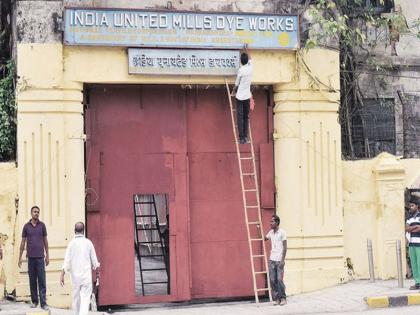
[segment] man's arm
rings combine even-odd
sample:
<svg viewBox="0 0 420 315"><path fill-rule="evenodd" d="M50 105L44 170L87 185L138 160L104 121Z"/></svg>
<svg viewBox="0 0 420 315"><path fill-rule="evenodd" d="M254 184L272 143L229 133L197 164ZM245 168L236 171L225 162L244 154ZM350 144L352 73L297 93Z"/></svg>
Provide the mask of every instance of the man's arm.
<svg viewBox="0 0 420 315"><path fill-rule="evenodd" d="M44 236L43 239L44 239L44 243L46 255L45 262L47 267L49 264L49 246L47 236Z"/></svg>
<svg viewBox="0 0 420 315"><path fill-rule="evenodd" d="M411 228L409 232L419 233L420 231L420 225L417 225L409 227Z"/></svg>
<svg viewBox="0 0 420 315"><path fill-rule="evenodd" d="M235 96L237 92L238 87L241 79L241 73L239 69L235 82L235 84L231 93L232 96Z"/></svg>
<svg viewBox="0 0 420 315"><path fill-rule="evenodd" d="M65 273L70 271L70 267L71 251L71 245L72 243L70 242L66 249L64 260L60 277L60 282L61 286L64 286L64 277Z"/></svg>
<svg viewBox="0 0 420 315"><path fill-rule="evenodd" d="M92 269L95 270L100 267L100 263L99 263L97 258L95 249L93 245L93 243L91 243L90 257L91 261Z"/></svg>
<svg viewBox="0 0 420 315"><path fill-rule="evenodd" d="M22 262L22 255L25 248L26 241L26 237L22 237L22 238L21 242L20 247L18 266L20 269Z"/></svg>
<svg viewBox="0 0 420 315"><path fill-rule="evenodd" d="M266 241L270 239L270 233L271 229L264 237L264 241Z"/></svg>
<svg viewBox="0 0 420 315"><path fill-rule="evenodd" d="M284 240L283 243L283 248L282 259L280 264L282 265L280 266L284 266L285 262L285 259L287 251L287 240Z"/></svg>
<svg viewBox="0 0 420 315"><path fill-rule="evenodd" d="M62 269L60 277L60 282L61 286L64 286L65 282L64 279L65 271L66 270Z"/></svg>
<svg viewBox="0 0 420 315"><path fill-rule="evenodd" d="M420 232L420 225L416 225L410 226L406 225L405 231L410 233L413 232Z"/></svg>
<svg viewBox="0 0 420 315"><path fill-rule="evenodd" d="M0 246L0 259L3 259L3 251L1 245Z"/></svg>

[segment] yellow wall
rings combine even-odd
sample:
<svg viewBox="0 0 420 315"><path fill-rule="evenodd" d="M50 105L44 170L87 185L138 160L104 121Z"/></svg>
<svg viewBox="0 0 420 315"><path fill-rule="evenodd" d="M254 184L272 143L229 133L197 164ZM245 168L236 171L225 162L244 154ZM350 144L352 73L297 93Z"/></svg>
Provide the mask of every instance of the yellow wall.
<svg viewBox="0 0 420 315"><path fill-rule="evenodd" d="M338 52L316 49L303 56L294 52L251 51L254 64L254 84L273 84L275 91L275 154L276 184L278 195L278 211L290 238L286 278L289 294L317 289L343 281L345 276L341 187L340 130L337 121L337 113L339 94ZM15 231L18 236L23 224L29 217L29 209L34 204L38 204L49 232L51 264L47 271L49 302L53 306L69 306L69 287L60 288L58 278L65 247L72 234L72 226L75 221L84 220L84 189L82 92L84 83L126 83L224 84L224 77L183 76L152 76L128 75L126 49L113 47L64 47L58 44L19 44L17 48L19 84L18 103L19 194L20 198L18 221ZM18 296L28 296L28 282L26 273L19 273L16 286Z"/></svg>
<svg viewBox="0 0 420 315"><path fill-rule="evenodd" d="M420 159L414 159L400 160L390 155L384 153L372 160L349 161L343 162L343 184L345 244L345 255L350 258L353 264L356 278L369 278L366 238L371 239L373 244L375 275L381 279L395 278L397 273L395 246L395 240L400 239L404 248L405 241L404 232L404 189L413 185L415 179L419 180L418 173L420 169Z"/></svg>
<svg viewBox="0 0 420 315"><path fill-rule="evenodd" d="M401 159L400 161L404 167L405 171L405 179L404 184L406 188L420 188L420 159Z"/></svg>
<svg viewBox="0 0 420 315"><path fill-rule="evenodd" d="M16 214L16 205L15 200L17 196L17 169L15 163L0 163L0 243L3 250L3 260L0 260L0 291L2 295L5 288L9 294L14 290L14 282L16 275L16 263L13 258L14 227Z"/></svg>

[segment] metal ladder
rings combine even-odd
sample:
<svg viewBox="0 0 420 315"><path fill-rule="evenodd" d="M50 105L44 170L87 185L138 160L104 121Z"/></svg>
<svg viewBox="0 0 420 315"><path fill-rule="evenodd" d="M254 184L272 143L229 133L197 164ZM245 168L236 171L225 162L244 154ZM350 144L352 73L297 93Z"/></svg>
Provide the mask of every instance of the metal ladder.
<svg viewBox="0 0 420 315"><path fill-rule="evenodd" d="M169 265L168 267L169 257L166 257L167 253L164 247L165 245L162 239L162 234L160 230L159 221L156 205L155 196L152 195L151 201L140 201L136 195L134 198L134 204L135 244L134 244L136 253L139 263L141 281L142 291L142 295L145 296L145 285L166 284L168 293L170 295L169 278ZM162 271L165 270L167 275L167 281L158 281L144 282L144 273L149 272ZM158 258L158 257L162 258L166 268L144 268L142 265L142 259L153 258ZM141 210L141 205L150 205L153 210L144 215ZM160 247L162 254L153 254L152 247L157 244ZM141 246L146 245L150 252L147 255L143 254L142 255ZM139 231L142 231L145 240L141 241L138 234ZM153 240L153 232L156 231L158 236L158 240ZM143 218L150 218L150 223L148 224L144 223ZM147 236L147 231L151 234L149 239Z"/></svg>
<svg viewBox="0 0 420 315"><path fill-rule="evenodd" d="M269 277L269 273L266 250L264 243L264 237L262 229L261 209L256 169L255 156L252 137L251 124L249 119L249 134L250 144L241 144L250 146L251 155L244 156L244 154L241 154L237 133L237 123L235 119L236 108L233 107L232 97L226 77L225 82L228 95L233 132L235 142L240 175L241 186L242 190L243 203L249 248L255 298L256 303L259 303L259 294L262 292L268 292L269 300L272 301L272 292ZM258 288L258 277L264 277L264 282L267 286ZM256 263L259 259L262 270L256 270ZM245 183L245 178L252 178L250 184L248 180L249 188ZM245 173L244 170L250 167L248 164L251 162L251 171ZM256 204L250 204L253 195Z"/></svg>

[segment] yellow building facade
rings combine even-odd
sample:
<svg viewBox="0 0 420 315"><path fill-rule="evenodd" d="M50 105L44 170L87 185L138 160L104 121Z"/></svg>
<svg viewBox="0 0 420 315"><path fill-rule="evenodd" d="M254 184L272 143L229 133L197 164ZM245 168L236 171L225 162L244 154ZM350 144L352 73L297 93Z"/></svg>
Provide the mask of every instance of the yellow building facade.
<svg viewBox="0 0 420 315"><path fill-rule="evenodd" d="M341 186L340 131L337 119L339 93L338 52L319 49L300 55L295 52L251 51L254 67L253 84L270 85L274 87L275 117L275 158L277 201L277 211L282 219L282 226L289 234L288 268L286 278L289 293L297 293L332 285L345 280ZM15 227L16 236L20 234L20 229L28 218L31 205L36 204L42 208L41 219L46 223L49 233L51 263L47 270L47 276L51 305L69 306L69 287L59 288L59 275L66 245L72 236L73 222L83 219L85 211L84 172L83 84L91 83L122 84L224 84L224 77L186 77L128 75L127 70L127 56L125 48L97 47L71 47L58 44L19 44L17 49L19 82L18 99L18 170L19 202L18 223ZM27 296L29 292L27 276L24 267L16 272L16 287L18 296ZM15 242L15 261L17 257L19 242ZM328 85L329 89L321 85L317 80Z"/></svg>

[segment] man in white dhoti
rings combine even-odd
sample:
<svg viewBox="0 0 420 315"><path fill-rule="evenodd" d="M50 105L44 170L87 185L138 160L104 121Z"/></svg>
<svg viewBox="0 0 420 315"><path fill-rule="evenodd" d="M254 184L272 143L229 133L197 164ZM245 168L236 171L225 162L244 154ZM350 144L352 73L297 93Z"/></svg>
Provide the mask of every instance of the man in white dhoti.
<svg viewBox="0 0 420 315"><path fill-rule="evenodd" d="M73 294L72 306L75 315L88 315L90 300L92 292L92 269L96 270L100 265L98 261L94 247L91 241L84 236L84 225L81 221L75 224L75 235L68 245L66 250L64 262L60 279L61 285L64 286L64 275L68 271L71 275Z"/></svg>

